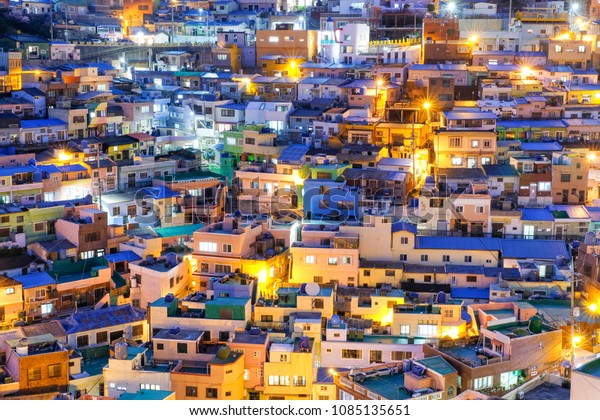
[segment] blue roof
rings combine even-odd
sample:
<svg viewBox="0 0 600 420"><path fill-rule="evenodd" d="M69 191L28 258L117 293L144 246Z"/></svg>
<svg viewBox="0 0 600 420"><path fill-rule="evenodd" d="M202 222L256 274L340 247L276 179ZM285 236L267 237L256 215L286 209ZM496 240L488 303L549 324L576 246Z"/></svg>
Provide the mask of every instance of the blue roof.
<svg viewBox="0 0 600 420"><path fill-rule="evenodd" d="M569 257L570 255L565 242L561 240L547 240L525 239L500 239L503 258L529 258L550 259L554 259L558 256L562 256Z"/></svg>
<svg viewBox="0 0 600 420"><path fill-rule="evenodd" d="M523 151L561 151L562 147L559 143L555 142L523 142L520 146Z"/></svg>
<svg viewBox="0 0 600 420"><path fill-rule="evenodd" d="M542 127L555 128L562 128L566 127L565 121L554 119L548 120L499 120L497 123L497 127L516 128ZM540 142L535 142L536 145Z"/></svg>
<svg viewBox="0 0 600 420"><path fill-rule="evenodd" d="M58 170L63 173L69 172L73 172L86 171L89 170L84 166L80 164L70 164L72 165L67 165L57 166Z"/></svg>
<svg viewBox="0 0 600 420"><path fill-rule="evenodd" d="M462 288L452 287L451 290L451 298L456 299L489 299L489 289L466 288Z"/></svg>
<svg viewBox="0 0 600 420"><path fill-rule="evenodd" d="M407 231L413 233L415 236L417 233L417 226L414 224L408 222L402 221L398 222L396 222L392 224L392 232Z"/></svg>
<svg viewBox="0 0 600 420"><path fill-rule="evenodd" d="M591 217L591 221L594 222L600 222L600 207L587 206L586 209L590 215Z"/></svg>
<svg viewBox="0 0 600 420"><path fill-rule="evenodd" d="M112 263L117 263L125 261L130 262L137 261L143 258L141 257L131 250L126 250L128 251L124 251L118 252L113 254L105 255L106 260Z"/></svg>
<svg viewBox="0 0 600 420"><path fill-rule="evenodd" d="M307 145L290 145L282 152L278 158L278 162L300 162L304 156L311 147Z"/></svg>
<svg viewBox="0 0 600 420"><path fill-rule="evenodd" d="M519 269L515 268L491 267L484 267L484 272L486 277L497 277L500 273L504 279L517 279L521 278Z"/></svg>
<svg viewBox="0 0 600 420"><path fill-rule="evenodd" d="M483 266L458 265L450 264L446 264L446 272L456 274L485 274Z"/></svg>
<svg viewBox="0 0 600 420"><path fill-rule="evenodd" d="M43 172L50 173L59 173L61 172L56 165L50 164L52 165L38 165L37 168Z"/></svg>
<svg viewBox="0 0 600 420"><path fill-rule="evenodd" d="M54 118L48 119L26 120L21 120L21 127L24 129L28 129L45 127L61 125L67 125L67 122Z"/></svg>
<svg viewBox="0 0 600 420"><path fill-rule="evenodd" d="M13 276L14 279L18 281L22 284L23 289L35 288L49 285L56 284L55 279L46 272L39 272L35 273L24 275Z"/></svg>
<svg viewBox="0 0 600 420"><path fill-rule="evenodd" d="M28 165L28 166L15 167L5 168L0 168L0 177L5 176L11 176L15 174L23 173L36 172L38 171L37 167Z"/></svg>
<svg viewBox="0 0 600 420"><path fill-rule="evenodd" d="M547 209L533 208L523 208L521 211L521 221L554 221L554 217L551 212Z"/></svg>
<svg viewBox="0 0 600 420"><path fill-rule="evenodd" d="M229 109L238 110L244 110L246 109L246 105L244 104L228 103L230 104L218 105L217 108Z"/></svg>
<svg viewBox="0 0 600 420"><path fill-rule="evenodd" d="M67 334L71 334L103 328L112 327L133 322L141 321L145 319L145 314L141 311L129 305L124 305L120 306L109 307L96 310L73 313L70 317L60 320Z"/></svg>
<svg viewBox="0 0 600 420"><path fill-rule="evenodd" d="M478 250L501 251L501 246L499 238L470 237L435 236L434 236L416 236L415 249L443 249L466 250Z"/></svg>
<svg viewBox="0 0 600 420"><path fill-rule="evenodd" d="M142 188L140 191L143 197L157 199L163 199L175 197L179 197L181 193L172 191L171 189L165 186L159 187L152 187Z"/></svg>

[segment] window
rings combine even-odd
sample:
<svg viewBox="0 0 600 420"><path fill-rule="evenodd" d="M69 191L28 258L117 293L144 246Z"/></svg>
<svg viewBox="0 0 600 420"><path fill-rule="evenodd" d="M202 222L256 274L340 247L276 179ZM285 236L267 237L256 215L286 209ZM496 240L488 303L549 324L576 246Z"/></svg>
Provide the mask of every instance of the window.
<svg viewBox="0 0 600 420"><path fill-rule="evenodd" d="M584 45L580 45L579 47L578 45L578 52L581 53L585 53L585 47Z"/></svg>
<svg viewBox="0 0 600 420"><path fill-rule="evenodd" d="M217 252L217 244L212 242L200 242L199 245L199 251L204 252Z"/></svg>
<svg viewBox="0 0 600 420"><path fill-rule="evenodd" d="M41 380L41 368L32 368L27 370L28 381L30 381Z"/></svg>
<svg viewBox="0 0 600 420"><path fill-rule="evenodd" d="M209 264L207 263L201 263L200 266L200 272L203 273L208 273L209 271Z"/></svg>
<svg viewBox="0 0 600 420"><path fill-rule="evenodd" d="M231 273L231 266L229 265L219 264L215 264L214 268L215 266L214 272L217 273L222 273L227 274Z"/></svg>
<svg viewBox="0 0 600 420"><path fill-rule="evenodd" d="M476 213L481 214L485 213L484 212L484 207L482 206L476 206Z"/></svg>
<svg viewBox="0 0 600 420"><path fill-rule="evenodd" d="M464 258L464 262L469 263L473 262L472 261L472 256L465 256Z"/></svg>
<svg viewBox="0 0 600 420"><path fill-rule="evenodd" d="M364 270L363 275L365 277L370 277L371 275L371 271L369 270Z"/></svg>
<svg viewBox="0 0 600 420"><path fill-rule="evenodd" d="M296 374L293 378L293 386L297 387L302 386L306 386L306 377L304 376L296 376Z"/></svg>
<svg viewBox="0 0 600 420"><path fill-rule="evenodd" d="M222 247L222 252L225 253L232 253L232 245L230 244L223 244Z"/></svg>
<svg viewBox="0 0 600 420"><path fill-rule="evenodd" d="M395 275L395 270L385 270L385 276L388 277L394 277Z"/></svg>
<svg viewBox="0 0 600 420"><path fill-rule="evenodd" d="M7 288L6 289L6 295L16 294L15 293L15 288L13 287L9 287Z"/></svg>
<svg viewBox="0 0 600 420"><path fill-rule="evenodd" d="M555 52L557 53L561 53L563 49L562 46L563 45L555 45Z"/></svg>
<svg viewBox="0 0 600 420"><path fill-rule="evenodd" d="M214 388L206 388L206 398L215 399L219 398L218 397L218 389Z"/></svg>
<svg viewBox="0 0 600 420"><path fill-rule="evenodd" d="M273 322L273 316L271 315L261 315L261 322Z"/></svg>
<svg viewBox="0 0 600 420"><path fill-rule="evenodd" d="M400 351L392 351L391 354L391 360L397 361L402 360L404 360L412 358L412 352Z"/></svg>
<svg viewBox="0 0 600 420"><path fill-rule="evenodd" d="M406 237L401 237L400 239L400 243L404 245L407 244L408 244L408 238Z"/></svg>
<svg viewBox="0 0 600 420"><path fill-rule="evenodd" d="M138 337L143 335L143 325L136 325L132 326L132 331L131 333L132 337Z"/></svg>
<svg viewBox="0 0 600 420"><path fill-rule="evenodd" d="M466 281L468 282L475 283L477 282L477 278L476 276L468 275L466 277Z"/></svg>
<svg viewBox="0 0 600 420"><path fill-rule="evenodd" d="M348 265L352 264L352 257L342 257L342 264L344 265Z"/></svg>
<svg viewBox="0 0 600 420"><path fill-rule="evenodd" d="M45 230L45 223L43 222L39 223L35 223L34 226L34 232L41 232Z"/></svg>
<svg viewBox="0 0 600 420"><path fill-rule="evenodd" d="M454 148L461 148L462 146L462 138L458 137L450 137L449 140L449 147Z"/></svg>
<svg viewBox="0 0 600 420"><path fill-rule="evenodd" d="M89 233L86 233L84 239L86 243L98 241L102 238L101 237L100 232L93 232Z"/></svg>
<svg viewBox="0 0 600 420"><path fill-rule="evenodd" d="M328 259L328 265L337 265L338 263L338 258L336 257L331 257L329 258Z"/></svg>
<svg viewBox="0 0 600 420"><path fill-rule="evenodd" d="M268 42L273 43L278 43L279 41L279 37L277 36L270 36L268 40Z"/></svg>
<svg viewBox="0 0 600 420"><path fill-rule="evenodd" d="M451 160L452 165L455 166L462 166L463 164L463 158L461 157L452 157Z"/></svg>
<svg viewBox="0 0 600 420"><path fill-rule="evenodd" d="M399 261L407 261L407 254L400 254L399 257Z"/></svg>
<svg viewBox="0 0 600 420"><path fill-rule="evenodd" d="M50 378L54 378L61 377L62 373L62 368L61 364L53 364L48 366L48 377Z"/></svg>
<svg viewBox="0 0 600 420"><path fill-rule="evenodd" d="M474 390L478 390L492 387L493 383L493 376L486 376L488 377L476 378L474 380L474 384L473 388Z"/></svg>
<svg viewBox="0 0 600 420"><path fill-rule="evenodd" d="M450 262L450 255L443 255L442 260L443 258L443 262Z"/></svg>
<svg viewBox="0 0 600 420"><path fill-rule="evenodd" d="M274 386L290 386L290 378L289 376L279 375L271 375L268 377L268 381L269 385Z"/></svg>
<svg viewBox="0 0 600 420"><path fill-rule="evenodd" d="M420 258L421 262L427 262L428 260L428 255L426 254L422 254Z"/></svg>
<svg viewBox="0 0 600 420"><path fill-rule="evenodd" d="M362 357L362 350L356 349L342 349L342 358L347 359L361 359Z"/></svg>
<svg viewBox="0 0 600 420"><path fill-rule="evenodd" d="M471 147L474 148L479 148L479 140L472 140L471 143Z"/></svg>
<svg viewBox="0 0 600 420"><path fill-rule="evenodd" d="M77 343L77 347L80 348L89 346L89 336L87 335L81 335L83 336L78 336L76 341Z"/></svg>
<svg viewBox="0 0 600 420"><path fill-rule="evenodd" d="M221 116L224 117L234 117L235 115L235 110L229 109L222 109L221 112Z"/></svg>
<svg viewBox="0 0 600 420"><path fill-rule="evenodd" d="M96 333L96 344L108 343L108 335L107 331L102 331L104 332L100 332Z"/></svg>
<svg viewBox="0 0 600 420"><path fill-rule="evenodd" d="M305 258L305 263L308 264L314 264L316 263L316 259L314 255L306 255Z"/></svg>
<svg viewBox="0 0 600 420"><path fill-rule="evenodd" d="M164 343L157 343L156 345L156 349L159 350L164 350Z"/></svg>
<svg viewBox="0 0 600 420"><path fill-rule="evenodd" d="M462 206L455 206L455 209L457 213L463 213L464 211L464 207Z"/></svg>
<svg viewBox="0 0 600 420"><path fill-rule="evenodd" d="M190 386L186 386L186 397L197 397L198 395L198 388L196 387Z"/></svg>
<svg viewBox="0 0 600 420"><path fill-rule="evenodd" d="M400 325L400 335L409 335L410 333L410 325Z"/></svg>
<svg viewBox="0 0 600 420"><path fill-rule="evenodd" d="M188 352L187 343L177 343L177 353L180 354L185 354Z"/></svg>
<svg viewBox="0 0 600 420"><path fill-rule="evenodd" d="M437 336L437 332L438 326L437 324L419 324L417 327L417 335L421 337L430 337Z"/></svg>
<svg viewBox="0 0 600 420"><path fill-rule="evenodd" d="M571 180L571 175L569 174L561 174L561 182L570 182Z"/></svg>

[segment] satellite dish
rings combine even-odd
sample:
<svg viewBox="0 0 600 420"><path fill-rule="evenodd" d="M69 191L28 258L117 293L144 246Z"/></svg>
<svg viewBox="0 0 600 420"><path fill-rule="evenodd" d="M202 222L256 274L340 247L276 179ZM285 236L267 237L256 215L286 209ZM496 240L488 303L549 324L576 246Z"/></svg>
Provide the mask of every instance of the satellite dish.
<svg viewBox="0 0 600 420"><path fill-rule="evenodd" d="M314 283L307 283L305 287L306 294L310 296L317 296L320 292L320 286L316 283L312 282Z"/></svg>

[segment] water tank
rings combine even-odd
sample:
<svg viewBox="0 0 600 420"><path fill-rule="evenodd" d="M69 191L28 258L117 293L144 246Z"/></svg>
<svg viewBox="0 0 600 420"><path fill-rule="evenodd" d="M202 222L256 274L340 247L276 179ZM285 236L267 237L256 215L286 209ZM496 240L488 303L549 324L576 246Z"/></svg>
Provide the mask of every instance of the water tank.
<svg viewBox="0 0 600 420"><path fill-rule="evenodd" d="M402 369L403 373L410 372L412 369L412 360L408 359L410 360L404 360L402 364Z"/></svg>
<svg viewBox="0 0 600 420"><path fill-rule="evenodd" d="M331 318L331 325L334 326L340 326L341 324L341 320L339 316L340 315L334 314Z"/></svg>
<svg viewBox="0 0 600 420"><path fill-rule="evenodd" d="M165 302L169 303L174 301L175 296L172 294L170 293L165 296Z"/></svg>
<svg viewBox="0 0 600 420"><path fill-rule="evenodd" d="M85 219L85 223L88 224L92 224L93 222L93 220L91 216L86 216Z"/></svg>
<svg viewBox="0 0 600 420"><path fill-rule="evenodd" d="M240 218L242 215L241 211L238 209L239 210L235 210L234 214L234 218Z"/></svg>
<svg viewBox="0 0 600 420"><path fill-rule="evenodd" d="M325 159L323 163L325 165L329 165L330 163L329 159Z"/></svg>
<svg viewBox="0 0 600 420"><path fill-rule="evenodd" d="M169 330L169 334L172 335L178 335L181 331L180 327L176 326L177 327L174 327Z"/></svg>
<svg viewBox="0 0 600 420"><path fill-rule="evenodd" d="M249 333L251 334L249 335L257 336L261 334L261 330L260 327L252 326L254 327L251 327Z"/></svg>
<svg viewBox="0 0 600 420"><path fill-rule="evenodd" d="M43 173L41 172L34 172L33 175L33 182L39 183L37 182L42 182L43 178Z"/></svg>
<svg viewBox="0 0 600 420"><path fill-rule="evenodd" d="M562 255L558 255L557 257L556 255L555 263L557 267L561 267L565 265L566 259L566 257Z"/></svg>
<svg viewBox="0 0 600 420"><path fill-rule="evenodd" d="M122 360L123 360L127 359L128 355L128 347L127 343L123 341L120 341L115 344L115 359Z"/></svg>
<svg viewBox="0 0 600 420"><path fill-rule="evenodd" d="M31 166L36 166L37 164L36 160L33 158L32 158L28 160L28 164Z"/></svg>
<svg viewBox="0 0 600 420"><path fill-rule="evenodd" d="M9 146L7 150L9 156L10 155L15 155L16 153L16 148L13 146Z"/></svg>
<svg viewBox="0 0 600 420"><path fill-rule="evenodd" d="M442 304L446 303L446 294L442 291L438 293L437 298L437 302L438 304Z"/></svg>
<svg viewBox="0 0 600 420"><path fill-rule="evenodd" d="M421 366L417 365L416 365L414 366L413 366L411 371L412 373L413 374L418 377L422 377L424 374L425 368Z"/></svg>
<svg viewBox="0 0 600 420"><path fill-rule="evenodd" d="M468 313L468 309L465 307L463 307L461 311L461 319L462 319L467 323L465 324L470 325L472 322L472 318L470 314Z"/></svg>
<svg viewBox="0 0 600 420"><path fill-rule="evenodd" d="M227 360L231 352L231 350L229 346L221 346L218 351L217 354L217 358L221 360Z"/></svg>
<svg viewBox="0 0 600 420"><path fill-rule="evenodd" d="M576 240L574 240L571 245L573 249L578 249L580 245L580 241Z"/></svg>
<svg viewBox="0 0 600 420"><path fill-rule="evenodd" d="M177 254L173 252L170 252L166 254L166 261L171 267L175 267L177 264Z"/></svg>
<svg viewBox="0 0 600 420"><path fill-rule="evenodd" d="M22 356L27 356L28 354L28 340L25 338L21 338L23 339L20 339L18 344L16 348L16 351L17 355Z"/></svg>
<svg viewBox="0 0 600 420"><path fill-rule="evenodd" d="M530 318L529 323L529 330L534 334L538 334L542 332L542 321L541 317L535 315Z"/></svg>
<svg viewBox="0 0 600 420"><path fill-rule="evenodd" d="M306 283L302 283L300 286L300 292L301 294L305 294L306 292Z"/></svg>

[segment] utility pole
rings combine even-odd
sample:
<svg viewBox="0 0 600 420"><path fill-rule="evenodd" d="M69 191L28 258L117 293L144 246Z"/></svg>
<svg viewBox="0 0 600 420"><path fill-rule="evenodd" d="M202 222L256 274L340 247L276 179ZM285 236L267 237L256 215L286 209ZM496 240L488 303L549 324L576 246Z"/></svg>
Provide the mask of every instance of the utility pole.
<svg viewBox="0 0 600 420"><path fill-rule="evenodd" d="M173 0L171 3L171 43L174 43L175 36L174 25L174 9L175 5Z"/></svg>
<svg viewBox="0 0 600 420"><path fill-rule="evenodd" d="M98 209L102 211L102 182L100 174L100 150L98 147L97 152L97 157L96 155L97 163L97 170L98 176L97 174L98 186Z"/></svg>

